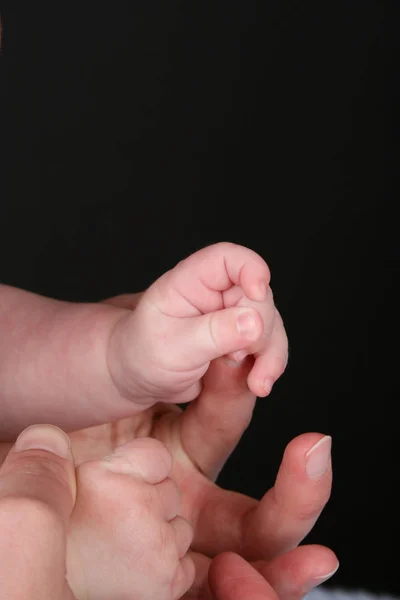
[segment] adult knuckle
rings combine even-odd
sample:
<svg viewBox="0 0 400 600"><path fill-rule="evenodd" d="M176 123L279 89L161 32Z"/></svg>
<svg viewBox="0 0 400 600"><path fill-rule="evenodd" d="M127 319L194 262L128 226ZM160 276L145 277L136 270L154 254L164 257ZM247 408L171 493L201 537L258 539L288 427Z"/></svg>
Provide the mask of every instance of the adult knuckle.
<svg viewBox="0 0 400 600"><path fill-rule="evenodd" d="M49 457L45 456L41 456L39 460L36 456L28 457L24 456L19 459L14 460L12 467L14 473L19 473L21 476L38 481L50 481L64 485L67 481L67 475L64 468L56 461Z"/></svg>
<svg viewBox="0 0 400 600"><path fill-rule="evenodd" d="M315 501L304 502L298 509L298 516L299 520L303 522L313 520L317 518L325 506L329 498L329 494L323 494Z"/></svg>
<svg viewBox="0 0 400 600"><path fill-rule="evenodd" d="M57 514L51 506L41 499L33 496L9 496L0 500L0 522L2 527L7 524L10 528L22 523L25 529L39 529L44 532L59 525L59 519Z"/></svg>

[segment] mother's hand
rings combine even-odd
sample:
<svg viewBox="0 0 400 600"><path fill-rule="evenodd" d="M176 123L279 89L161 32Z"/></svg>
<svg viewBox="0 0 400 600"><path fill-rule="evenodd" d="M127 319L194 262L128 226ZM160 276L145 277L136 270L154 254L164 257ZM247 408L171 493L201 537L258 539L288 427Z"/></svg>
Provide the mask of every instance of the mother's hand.
<svg viewBox="0 0 400 600"><path fill-rule="evenodd" d="M225 552L236 552L248 560L252 560L257 570L273 587L278 596L284 600L297 599L330 576L337 567L337 559L331 551L321 546L297 546L312 528L329 497L331 488L330 439L316 433L302 435L291 442L285 452L275 485L260 502L246 496L221 489L212 482L237 444L250 421L256 400L248 390L246 380L251 361L238 365L220 359L212 364L205 378L202 393L184 412L174 405L157 405L134 417L71 434L73 450L77 464L109 454L115 447L138 437L151 436L165 443L174 458L174 477L182 492L183 515L192 523L194 529L193 556L196 566L196 577L190 597L224 600L236 600L236 596L225 594L224 581L240 559L232 554L216 556ZM139 295L114 298L111 303L133 308ZM240 562L248 571L254 573L250 565ZM4 445L0 452L6 453L10 445ZM209 572L212 592L209 585Z"/></svg>
<svg viewBox="0 0 400 600"><path fill-rule="evenodd" d="M135 417L72 434L73 450L78 463L108 454L117 446L138 437L150 436L160 440L167 446L174 459L173 476L182 491L183 516L190 521L194 529L193 556L196 566L196 579L191 592L192 597L212 598L208 576L212 558L223 552L234 552L255 563L256 568L272 585L278 595L285 600L301 597L318 584L323 582L336 570L338 563L334 553L321 546L297 546L313 527L330 495L332 479L330 456L330 438L316 433L301 435L290 443L286 449L274 487L268 491L260 502L241 494L224 490L213 483L225 462L236 446L251 419L256 399L248 389L246 381L251 363L250 359L239 365L221 359L212 363L204 379L202 393L184 411L173 405L158 404ZM110 303L134 309L140 295L130 295L111 299ZM211 575L234 563L230 554L212 567Z"/></svg>

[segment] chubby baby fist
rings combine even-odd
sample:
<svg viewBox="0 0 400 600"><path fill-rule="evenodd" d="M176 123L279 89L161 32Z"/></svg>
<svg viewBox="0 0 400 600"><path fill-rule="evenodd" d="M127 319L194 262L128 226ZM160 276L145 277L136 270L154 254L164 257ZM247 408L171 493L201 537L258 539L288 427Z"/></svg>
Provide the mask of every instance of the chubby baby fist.
<svg viewBox="0 0 400 600"><path fill-rule="evenodd" d="M194 575L194 567L191 558L186 554L192 539L192 531L188 522L178 515L180 508L180 495L176 484L168 477L172 467L172 459L166 448L158 441L148 438L139 438L116 449L113 454L100 461L92 461L82 464L77 470L78 495L71 521L68 540L67 576L71 587L78 600L92 598L99 600L174 600L180 598L191 586Z"/></svg>
<svg viewBox="0 0 400 600"><path fill-rule="evenodd" d="M162 276L143 294L134 311L127 312L117 325L110 340L109 371L121 394L143 406L155 400L178 403L193 400L200 392L200 382L212 360L225 355L237 361L251 354L255 360L248 379L248 386L255 395L264 396L268 394L277 378L283 373L287 360L288 347L286 333L280 316L275 307L270 285L270 271L263 258L250 249L230 243L220 243L203 249L188 257Z"/></svg>

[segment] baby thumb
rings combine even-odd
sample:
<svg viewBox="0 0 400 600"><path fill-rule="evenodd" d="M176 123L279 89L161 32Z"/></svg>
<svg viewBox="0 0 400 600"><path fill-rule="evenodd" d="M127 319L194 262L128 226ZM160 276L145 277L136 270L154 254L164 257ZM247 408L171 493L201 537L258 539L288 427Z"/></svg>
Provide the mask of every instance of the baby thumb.
<svg viewBox="0 0 400 600"><path fill-rule="evenodd" d="M263 320L255 309L240 307L234 307L212 312L201 316L181 320L179 336L186 341L182 343L182 355L180 359L180 366L187 369L198 368L211 361L227 354L248 348L263 335Z"/></svg>

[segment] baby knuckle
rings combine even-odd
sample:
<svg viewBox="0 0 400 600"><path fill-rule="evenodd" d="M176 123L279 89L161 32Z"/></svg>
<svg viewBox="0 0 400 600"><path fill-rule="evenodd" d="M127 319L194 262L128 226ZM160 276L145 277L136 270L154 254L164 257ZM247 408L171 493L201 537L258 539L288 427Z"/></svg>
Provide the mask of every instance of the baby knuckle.
<svg viewBox="0 0 400 600"><path fill-rule="evenodd" d="M150 523L154 520L154 516L158 508L159 502L158 495L156 491L155 487L147 485L143 487L143 488L137 498L137 503L141 508L140 513L142 521L149 521Z"/></svg>
<svg viewBox="0 0 400 600"><path fill-rule="evenodd" d="M173 556L176 552L174 531L171 528L168 523L164 523L160 529L159 542L159 550L161 554L165 557L165 562L170 562L173 558Z"/></svg>
<svg viewBox="0 0 400 600"><path fill-rule="evenodd" d="M176 569L178 568L179 562L178 550L176 544L175 535L171 527L166 523L160 528L157 546L155 550L155 555L161 557L162 557L158 564L158 568L165 585L171 584L174 578Z"/></svg>
<svg viewBox="0 0 400 600"><path fill-rule="evenodd" d="M177 600L183 596L190 588L193 583L195 576L195 567L192 559L189 555L185 555L185 556L179 563L175 571L172 583L171 589L172 599Z"/></svg>
<svg viewBox="0 0 400 600"><path fill-rule="evenodd" d="M158 440L151 438L145 438L149 449L155 454L155 458L160 462L164 462L172 467L172 458L171 454L164 444Z"/></svg>
<svg viewBox="0 0 400 600"><path fill-rule="evenodd" d="M158 563L154 566L158 573L160 596L161 597L166 600L175 600L175 595L173 594L174 582L175 575L177 571L178 567L178 562L170 563L164 560L164 566L162 566Z"/></svg>

